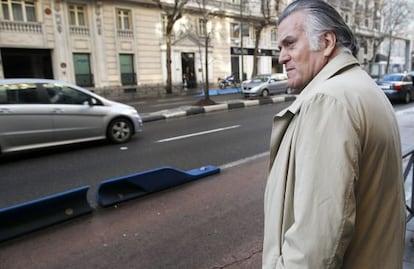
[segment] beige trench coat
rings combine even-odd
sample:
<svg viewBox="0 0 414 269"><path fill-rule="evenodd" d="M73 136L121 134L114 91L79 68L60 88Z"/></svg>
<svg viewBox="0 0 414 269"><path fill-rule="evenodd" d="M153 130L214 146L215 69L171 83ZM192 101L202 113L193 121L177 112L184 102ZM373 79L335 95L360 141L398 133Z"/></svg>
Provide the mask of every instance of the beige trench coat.
<svg viewBox="0 0 414 269"><path fill-rule="evenodd" d="M386 97L371 78L363 71L354 57L347 53L341 53L327 64L302 92L293 104L275 116L272 130L270 154L270 169L265 195L265 222L263 256L263 269L284 268L290 269L301 268L320 269L325 268L380 269L402 269L405 233L405 202L403 184L400 136L397 123L393 109Z"/></svg>

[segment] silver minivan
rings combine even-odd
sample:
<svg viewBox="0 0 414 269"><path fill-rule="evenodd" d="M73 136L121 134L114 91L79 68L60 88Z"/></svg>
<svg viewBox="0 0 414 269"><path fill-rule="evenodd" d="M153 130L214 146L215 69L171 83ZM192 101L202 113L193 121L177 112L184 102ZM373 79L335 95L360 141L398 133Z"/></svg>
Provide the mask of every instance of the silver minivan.
<svg viewBox="0 0 414 269"><path fill-rule="evenodd" d="M136 109L130 106L109 100L80 87L63 81L42 79L5 79L0 81L0 153L2 153L75 143L95 140L106 139L114 143L127 143L135 133L142 130L142 120Z"/></svg>

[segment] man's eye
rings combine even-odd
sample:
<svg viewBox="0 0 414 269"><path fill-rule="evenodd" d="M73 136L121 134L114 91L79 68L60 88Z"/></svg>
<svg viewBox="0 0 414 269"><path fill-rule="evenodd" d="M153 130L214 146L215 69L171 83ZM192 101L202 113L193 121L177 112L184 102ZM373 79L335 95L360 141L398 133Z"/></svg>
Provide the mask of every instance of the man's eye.
<svg viewBox="0 0 414 269"><path fill-rule="evenodd" d="M294 41L286 41L285 46L287 47L291 47L294 43Z"/></svg>

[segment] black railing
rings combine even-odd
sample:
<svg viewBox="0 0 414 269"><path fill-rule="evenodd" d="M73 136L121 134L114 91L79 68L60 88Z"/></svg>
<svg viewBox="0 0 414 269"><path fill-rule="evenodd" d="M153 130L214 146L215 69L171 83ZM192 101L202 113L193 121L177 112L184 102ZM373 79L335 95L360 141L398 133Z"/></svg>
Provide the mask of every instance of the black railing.
<svg viewBox="0 0 414 269"><path fill-rule="evenodd" d="M122 85L136 85L137 83L136 77L136 73L121 73L121 81Z"/></svg>
<svg viewBox="0 0 414 269"><path fill-rule="evenodd" d="M407 221L407 222L411 220L414 216L414 198L413 200L414 189L414 147L412 147L408 149L403 151L403 156L402 156L404 164L406 162L407 162L404 169L404 183L407 183L407 179L410 175L411 177L411 196L407 205L406 203L406 208L408 212Z"/></svg>
<svg viewBox="0 0 414 269"><path fill-rule="evenodd" d="M92 87L94 86L93 75L94 74L77 74L75 75L76 83L77 85L83 87Z"/></svg>

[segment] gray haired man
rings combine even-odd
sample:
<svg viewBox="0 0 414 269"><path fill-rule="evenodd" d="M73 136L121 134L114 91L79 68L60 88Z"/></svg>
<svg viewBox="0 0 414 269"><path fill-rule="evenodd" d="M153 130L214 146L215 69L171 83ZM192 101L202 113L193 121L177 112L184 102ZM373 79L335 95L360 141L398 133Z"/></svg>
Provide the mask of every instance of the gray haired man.
<svg viewBox="0 0 414 269"><path fill-rule="evenodd" d="M324 1L312 0L299 0L291 3L282 13L279 19L278 42L280 49L279 62L285 65L289 87L299 94L293 103L274 117L270 149L270 169L265 194L265 224L263 254L263 269L277 268L281 269L308 268L397 269L402 268L405 234L405 202L403 184L401 146L398 126L392 107L384 94L360 66L355 57L358 47L355 37L336 10Z"/></svg>

